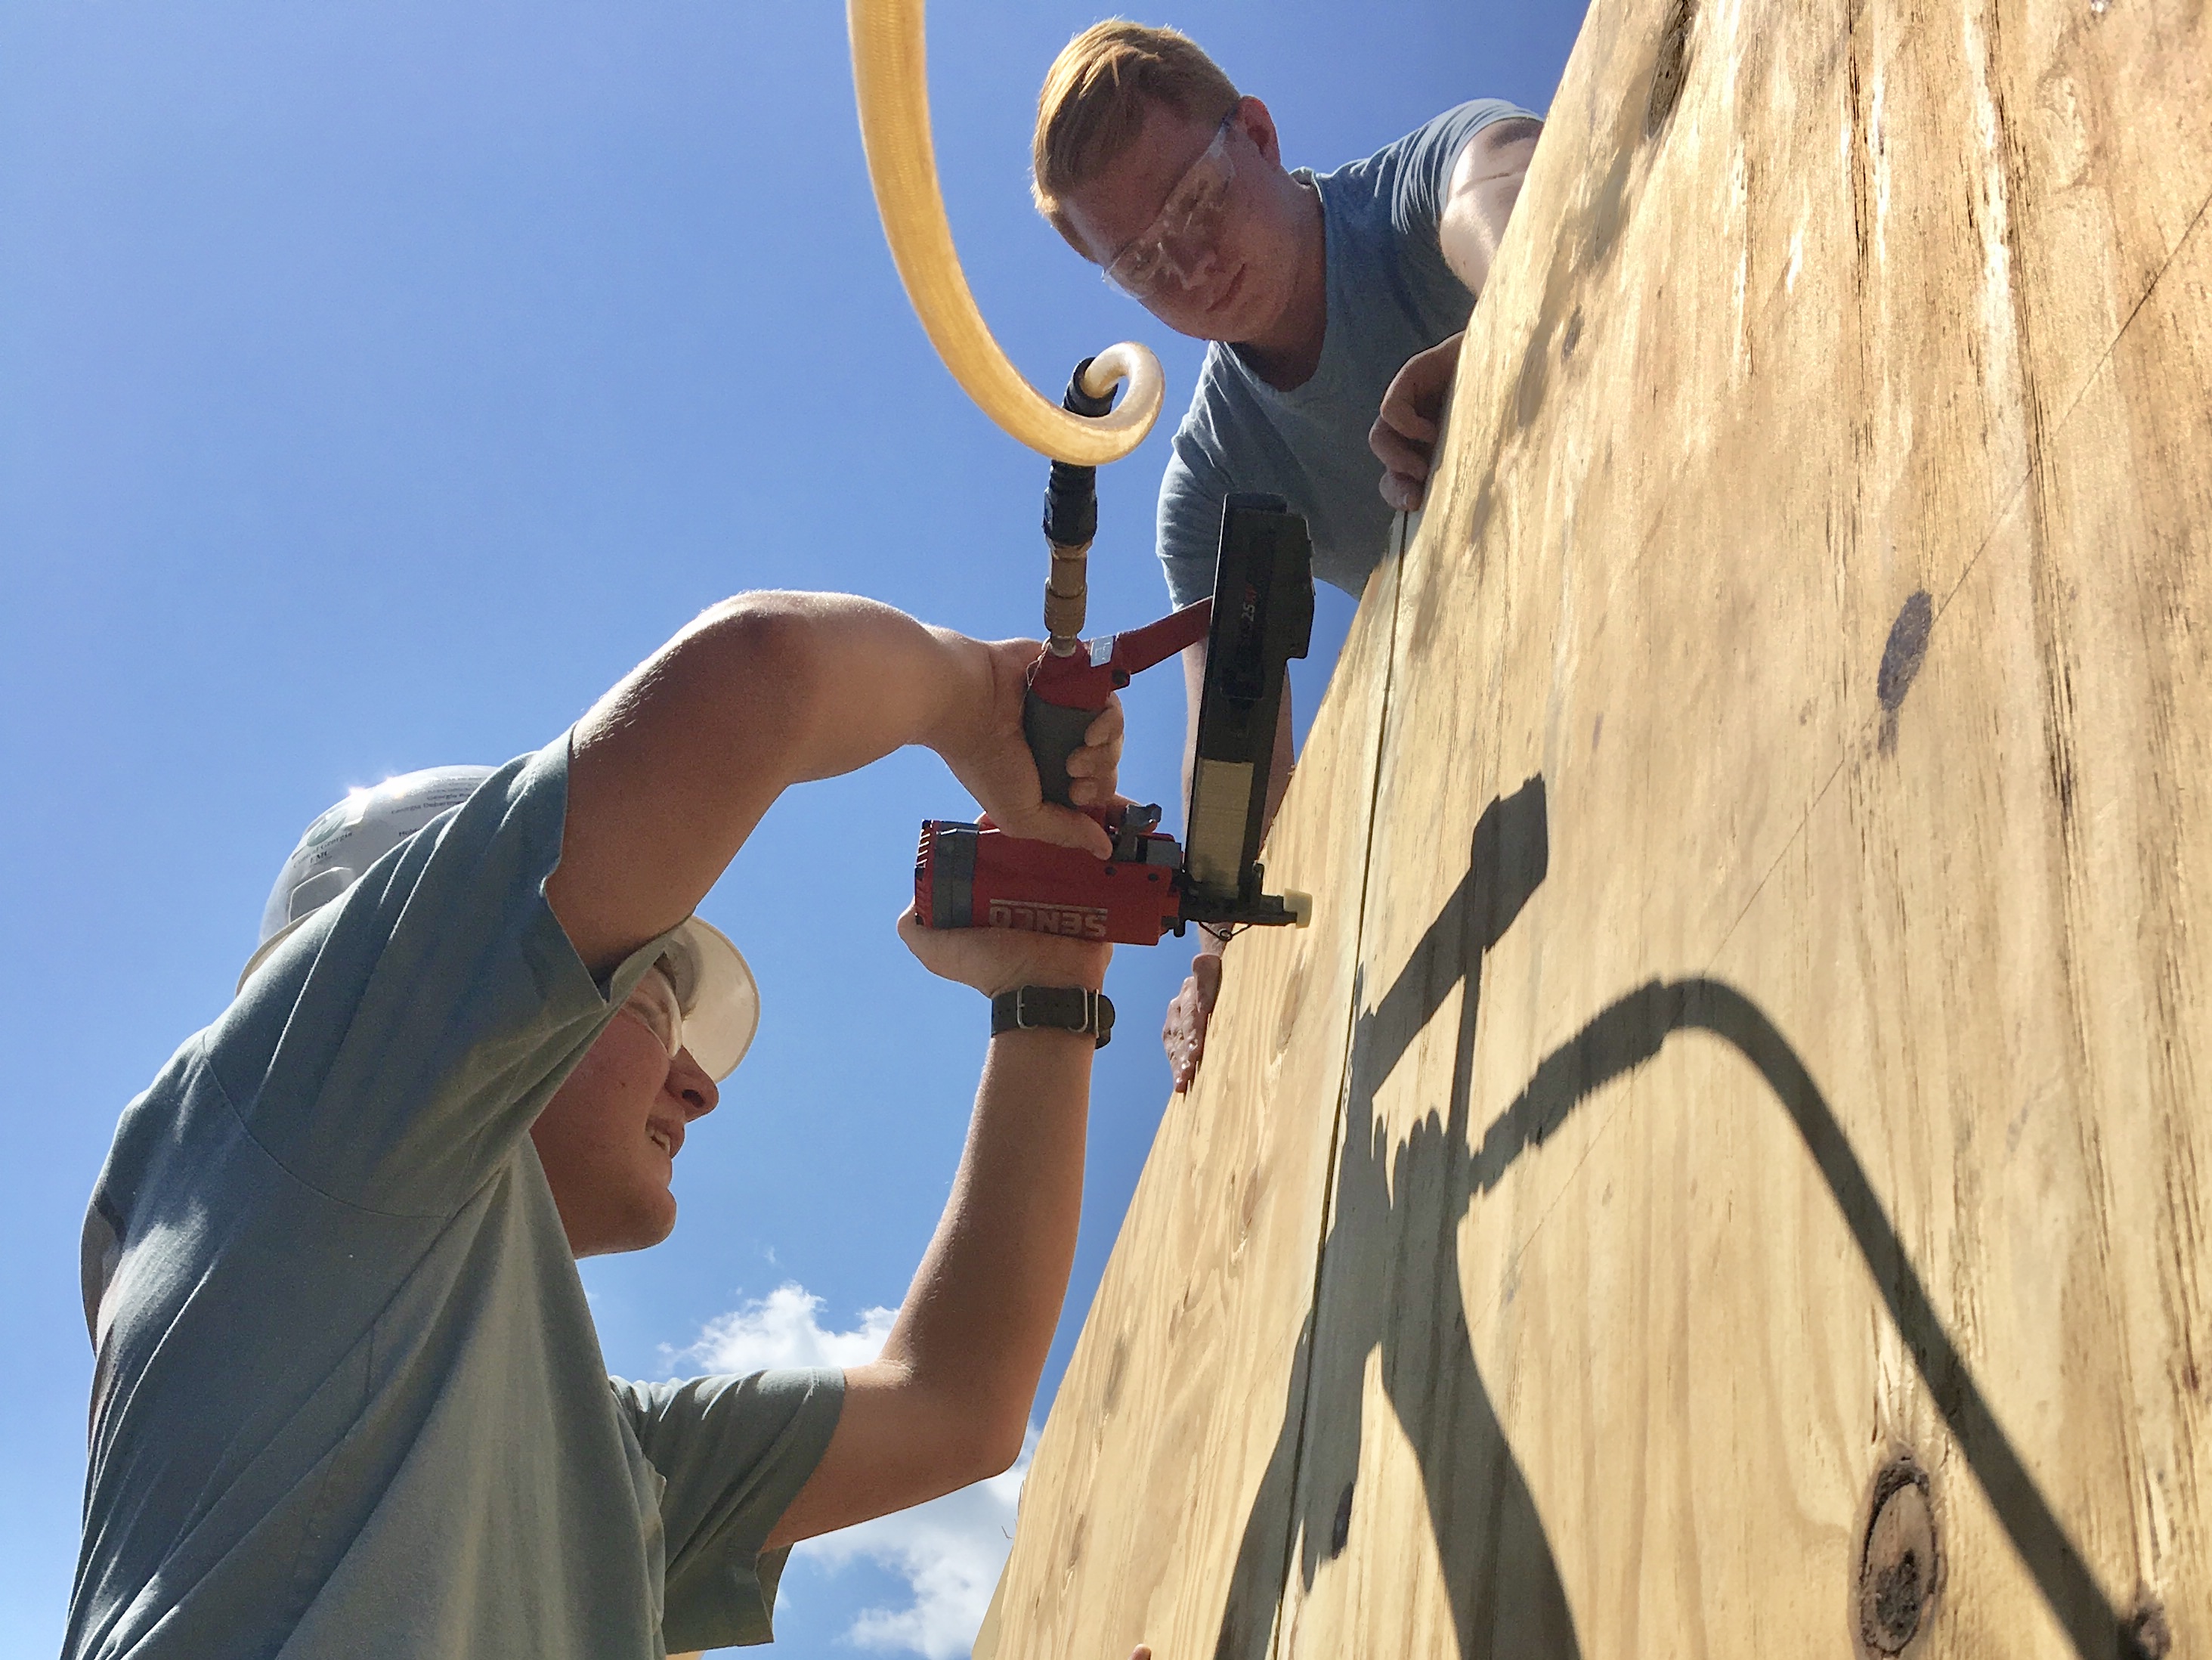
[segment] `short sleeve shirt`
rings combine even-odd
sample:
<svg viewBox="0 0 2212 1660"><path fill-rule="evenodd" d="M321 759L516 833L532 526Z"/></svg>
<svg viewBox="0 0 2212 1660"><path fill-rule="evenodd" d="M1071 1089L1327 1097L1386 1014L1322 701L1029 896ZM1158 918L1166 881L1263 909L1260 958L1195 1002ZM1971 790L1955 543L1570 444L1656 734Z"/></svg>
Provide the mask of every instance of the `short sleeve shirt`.
<svg viewBox="0 0 2212 1660"><path fill-rule="evenodd" d="M191 1037L124 1115L86 1219L85 1298L96 1356L84 1534L64 1649L67 1657L380 1657L610 1660L765 1639L781 1554L762 1545L821 1456L842 1401L839 1373L795 1371L642 1384L610 1379L529 1126L660 950L649 944L599 983L576 956L543 894L560 853L568 778L566 740L507 766L387 855L283 944L214 1025Z"/></svg>
<svg viewBox="0 0 2212 1660"><path fill-rule="evenodd" d="M1370 157L1322 176L1300 172L1319 192L1326 239L1326 327L1320 362L1310 380L1287 392L1267 385L1232 344L1212 344L1164 477L1158 504L1158 548L1176 606L1211 595L1224 499L1233 491L1261 491L1281 496L1309 524L1316 576L1357 595L1383 553L1392 514L1377 489L1382 472L1366 441L1389 381L1408 359L1465 327L1474 299L1443 259L1437 229L1452 171L1468 142L1498 119L1535 118L1504 100L1479 100L1455 107Z"/></svg>

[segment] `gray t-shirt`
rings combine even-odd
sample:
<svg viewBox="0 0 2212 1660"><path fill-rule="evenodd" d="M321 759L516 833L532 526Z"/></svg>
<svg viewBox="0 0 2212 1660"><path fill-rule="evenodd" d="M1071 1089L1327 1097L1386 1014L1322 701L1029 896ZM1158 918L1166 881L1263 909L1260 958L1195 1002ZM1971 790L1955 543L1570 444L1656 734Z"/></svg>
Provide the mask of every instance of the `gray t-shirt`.
<svg viewBox="0 0 2212 1660"><path fill-rule="evenodd" d="M1306 520L1312 539L1314 575L1357 595L1383 553L1392 514L1377 490L1382 469L1366 443L1385 390L1406 361L1465 327L1474 298L1446 265L1437 229L1453 168L1468 140L1498 119L1535 118L1502 100L1476 100L1447 112L1371 156L1319 177L1299 171L1319 189L1326 236L1326 331L1318 367L1307 382L1286 392L1267 385L1231 344L1212 344L1162 483L1157 542L1174 604L1183 605L1212 594L1223 500L1234 491L1279 494Z"/></svg>
<svg viewBox="0 0 2212 1660"><path fill-rule="evenodd" d="M83 1289L96 1354L84 1534L64 1652L72 1659L169 1657L613 1660L766 1639L781 1554L761 1547L828 1444L842 1401L840 1373L795 1371L640 1385L611 1379L528 1127L659 951L648 945L597 985L543 897L560 852L568 777L566 739L509 765L386 857L283 944L215 1025L191 1038L124 1115L86 1220Z"/></svg>

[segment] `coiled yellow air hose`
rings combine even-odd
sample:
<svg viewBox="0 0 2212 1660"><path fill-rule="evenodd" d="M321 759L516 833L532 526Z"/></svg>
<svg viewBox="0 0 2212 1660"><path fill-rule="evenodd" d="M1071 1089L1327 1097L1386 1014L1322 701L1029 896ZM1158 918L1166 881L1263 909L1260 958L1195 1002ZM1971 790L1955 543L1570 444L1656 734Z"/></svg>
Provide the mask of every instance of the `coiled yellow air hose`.
<svg viewBox="0 0 2212 1660"><path fill-rule="evenodd" d="M1085 392L1103 397L1118 380L1128 384L1112 413L1094 419L1073 414L1038 393L1011 363L981 319L960 265L944 209L934 162L927 86L923 0L848 0L848 17L860 119L873 190L888 242L910 301L948 369L979 406L1011 436L1050 459L1083 466L1102 465L1131 453L1147 435L1163 405L1164 380L1158 359L1141 344L1121 342L1097 355L1084 379Z"/></svg>

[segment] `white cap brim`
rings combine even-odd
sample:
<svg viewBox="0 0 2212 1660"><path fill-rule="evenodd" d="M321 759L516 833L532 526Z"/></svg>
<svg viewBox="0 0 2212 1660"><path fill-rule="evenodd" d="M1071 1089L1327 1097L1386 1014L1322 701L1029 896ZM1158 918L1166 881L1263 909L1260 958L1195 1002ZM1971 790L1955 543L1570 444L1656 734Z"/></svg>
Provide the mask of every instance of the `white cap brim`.
<svg viewBox="0 0 2212 1660"><path fill-rule="evenodd" d="M684 1045L702 1069L718 1082L736 1068L749 1048L759 1024L759 1000L757 983L745 959L726 936L695 915L683 923L672 937L667 956L684 1018Z"/></svg>

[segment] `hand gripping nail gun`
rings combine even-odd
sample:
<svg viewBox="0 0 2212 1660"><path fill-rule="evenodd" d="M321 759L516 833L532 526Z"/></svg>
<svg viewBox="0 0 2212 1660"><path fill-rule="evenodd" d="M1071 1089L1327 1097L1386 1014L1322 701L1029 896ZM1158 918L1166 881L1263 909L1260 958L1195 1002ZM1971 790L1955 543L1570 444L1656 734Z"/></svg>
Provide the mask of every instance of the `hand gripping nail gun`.
<svg viewBox="0 0 2212 1660"><path fill-rule="evenodd" d="M1048 642L1030 671L1023 723L1047 800L1070 806L1066 762L1110 696L1143 671L1206 637L1208 651L1187 818L1188 849L1160 830L1158 806L1087 809L1114 840L1111 857L1010 836L987 823L925 822L915 869L915 907L928 927L1003 927L1113 942L1150 945L1193 922L1219 926L1305 924L1311 912L1306 895L1267 895L1259 851L1286 663L1307 654L1314 611L1310 544L1304 521L1276 496L1232 494L1224 506L1214 595L1136 630L1080 640L1086 595L1084 562L1096 527L1095 470L1054 462L1043 526L1053 561L1044 599ZM1085 361L1071 381L1065 405L1079 414L1100 415L1111 400L1085 391Z"/></svg>

